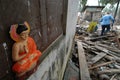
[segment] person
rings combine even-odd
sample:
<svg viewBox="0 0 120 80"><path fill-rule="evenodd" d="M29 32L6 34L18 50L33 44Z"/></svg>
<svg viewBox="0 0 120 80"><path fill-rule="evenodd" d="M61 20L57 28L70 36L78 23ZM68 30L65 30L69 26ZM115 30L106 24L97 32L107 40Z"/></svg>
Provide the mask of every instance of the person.
<svg viewBox="0 0 120 80"><path fill-rule="evenodd" d="M34 68L37 64L37 60L38 62L40 55L41 57L41 53L38 49L37 51L36 45L34 41L29 35L29 31L28 27L24 24L20 24L16 25L12 25L11 28L12 26L10 33L12 35L12 39L14 35L18 35L19 36L19 40L18 39L14 39L14 40L18 40L18 41L17 41L13 44L12 51L12 58L14 62L13 67L12 65L12 70L15 72L18 77L22 76L23 75ZM16 31L16 34L12 34L15 32ZM15 27L17 28L13 28L14 27ZM13 29L17 29L15 30Z"/></svg>
<svg viewBox="0 0 120 80"><path fill-rule="evenodd" d="M94 21L90 22L88 29L87 27L87 32L91 33L96 32L98 28L97 23L97 21Z"/></svg>
<svg viewBox="0 0 120 80"><path fill-rule="evenodd" d="M112 25L114 23L114 19L112 15L108 14L110 13L108 11L107 14L103 16L100 20L100 21L102 28L101 32L101 36L106 34L106 33L110 31L110 24L112 20Z"/></svg>

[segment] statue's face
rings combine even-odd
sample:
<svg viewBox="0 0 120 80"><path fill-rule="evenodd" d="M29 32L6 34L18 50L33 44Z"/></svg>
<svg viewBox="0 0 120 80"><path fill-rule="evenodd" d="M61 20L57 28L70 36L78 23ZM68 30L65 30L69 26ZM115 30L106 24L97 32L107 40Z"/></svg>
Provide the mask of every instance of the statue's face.
<svg viewBox="0 0 120 80"><path fill-rule="evenodd" d="M20 37L24 40L26 40L27 39L29 34L28 30L27 30L25 31L24 31L20 33Z"/></svg>

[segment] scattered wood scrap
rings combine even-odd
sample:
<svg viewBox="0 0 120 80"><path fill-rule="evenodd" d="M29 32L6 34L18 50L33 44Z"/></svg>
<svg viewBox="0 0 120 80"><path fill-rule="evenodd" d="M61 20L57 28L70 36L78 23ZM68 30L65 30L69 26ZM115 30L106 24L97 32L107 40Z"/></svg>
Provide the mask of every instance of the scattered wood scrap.
<svg viewBox="0 0 120 80"><path fill-rule="evenodd" d="M109 62L104 63L94 66L89 68L89 69L93 69L103 66L113 63L115 61L111 61Z"/></svg>
<svg viewBox="0 0 120 80"><path fill-rule="evenodd" d="M112 47L102 44L98 44L99 46L107 49L108 50L112 51L116 53L120 53L120 50L116 48ZM119 56L120 56L120 55L119 54Z"/></svg>
<svg viewBox="0 0 120 80"><path fill-rule="evenodd" d="M116 38L115 34L111 33L104 36L100 36L93 33L88 33L80 28L79 31L80 32L79 34L77 33L74 35L76 36L74 40L77 45L76 47L75 45L75 50L73 54L72 60L75 64L80 70L80 76L81 80L91 80L89 79L94 80L120 80L120 74L119 76L120 70L120 51L117 44L116 45L115 36ZM76 56L73 55L76 55L77 52L79 54Z"/></svg>
<svg viewBox="0 0 120 80"><path fill-rule="evenodd" d="M104 53L100 53L93 58L91 60L93 64L100 60L101 59L107 54Z"/></svg>
<svg viewBox="0 0 120 80"><path fill-rule="evenodd" d="M110 80L113 80L114 78L117 74L114 74L111 78Z"/></svg>
<svg viewBox="0 0 120 80"><path fill-rule="evenodd" d="M120 69L110 69L108 70L98 71L98 74L115 74L118 73L116 74L120 73Z"/></svg>

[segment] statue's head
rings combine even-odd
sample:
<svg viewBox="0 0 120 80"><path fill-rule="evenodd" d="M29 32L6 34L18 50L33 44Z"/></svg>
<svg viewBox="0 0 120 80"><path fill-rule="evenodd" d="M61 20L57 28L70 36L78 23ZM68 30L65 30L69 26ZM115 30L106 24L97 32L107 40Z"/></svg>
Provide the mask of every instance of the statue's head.
<svg viewBox="0 0 120 80"><path fill-rule="evenodd" d="M28 30L29 29L25 26L27 25L22 24L18 24L16 31L17 34L19 34L23 32L24 31Z"/></svg>
<svg viewBox="0 0 120 80"><path fill-rule="evenodd" d="M28 23L26 21L22 24L15 24L11 25L10 32L9 32L12 39L17 42L21 40L21 38L24 39L27 37L30 31L30 27ZM25 36L26 36L26 37L25 38Z"/></svg>
<svg viewBox="0 0 120 80"><path fill-rule="evenodd" d="M27 39L29 34L28 29L26 26L27 25L22 24L18 24L18 26L16 30L16 32L20 37L20 38L24 40Z"/></svg>

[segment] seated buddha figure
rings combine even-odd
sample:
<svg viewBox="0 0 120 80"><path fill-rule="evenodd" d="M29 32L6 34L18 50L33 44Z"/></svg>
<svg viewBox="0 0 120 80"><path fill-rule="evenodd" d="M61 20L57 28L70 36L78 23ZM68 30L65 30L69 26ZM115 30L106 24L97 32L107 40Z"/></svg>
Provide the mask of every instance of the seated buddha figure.
<svg viewBox="0 0 120 80"><path fill-rule="evenodd" d="M12 58L14 62L12 69L16 74L17 76L21 76L25 74L27 72L31 70L37 65L37 61L38 61L41 55L41 53L38 49L37 51L36 45L33 39L29 36L29 31L30 33L29 27L24 23L25 24L21 24L13 25L11 27L10 34L12 39L16 41L13 45L12 50Z"/></svg>

